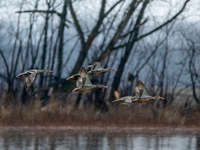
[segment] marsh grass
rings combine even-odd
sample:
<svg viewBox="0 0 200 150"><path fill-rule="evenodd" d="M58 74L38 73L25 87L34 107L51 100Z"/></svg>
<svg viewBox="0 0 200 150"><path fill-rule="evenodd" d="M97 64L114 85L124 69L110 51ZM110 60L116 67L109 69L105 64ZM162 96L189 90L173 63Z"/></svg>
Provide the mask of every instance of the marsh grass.
<svg viewBox="0 0 200 150"><path fill-rule="evenodd" d="M18 105L17 107L13 107L13 105L5 106L2 104L0 108L0 126L85 126L90 127L94 126L99 127L121 127L119 128L128 127L139 127L143 126L152 127L200 127L200 112L195 108L190 109L186 112L182 111L182 107L173 106L169 106L163 109L162 107L154 108L156 107L152 103L142 104L134 104L129 106L117 105L109 105L109 111L105 113L100 113L97 111L95 111L93 107L83 108L85 107L79 107L78 109L74 109L74 105L72 104L63 105L62 103L55 100L51 100L49 104L45 107L41 107L39 99L36 99L28 105Z"/></svg>

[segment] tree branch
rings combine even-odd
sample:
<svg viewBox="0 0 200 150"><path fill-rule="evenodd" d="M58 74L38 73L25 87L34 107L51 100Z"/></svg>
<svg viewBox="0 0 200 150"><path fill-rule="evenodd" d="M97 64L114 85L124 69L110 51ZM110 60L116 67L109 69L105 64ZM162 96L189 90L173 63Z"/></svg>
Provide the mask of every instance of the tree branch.
<svg viewBox="0 0 200 150"><path fill-rule="evenodd" d="M6 80L7 82L8 80L8 78L4 75L0 73L0 77Z"/></svg>
<svg viewBox="0 0 200 150"><path fill-rule="evenodd" d="M125 34L120 36L121 39L126 37L134 32L135 28L137 28L145 24L148 20L148 18L146 18L143 22L137 25L136 26L134 29L127 33L125 33Z"/></svg>
<svg viewBox="0 0 200 150"><path fill-rule="evenodd" d="M183 6L180 11L176 14L169 20L164 23L151 31L143 35L142 35L135 40L137 41L153 33L157 31L166 25L171 22L175 19L182 13L185 8L187 4L190 0L186 0ZM126 46L131 43L129 42L126 43L122 45L121 45L111 48L113 50L121 48Z"/></svg>
<svg viewBox="0 0 200 150"><path fill-rule="evenodd" d="M83 32L80 25L78 21L75 13L73 8L71 0L69 0L69 6L72 17L76 28L79 35L81 42L81 44L84 48L85 44L85 40Z"/></svg>
<svg viewBox="0 0 200 150"><path fill-rule="evenodd" d="M62 14L57 12L58 11L52 10L25 10L23 11L16 11L16 13L46 13L53 14L57 14L59 18L60 17L62 20ZM71 21L65 18L64 22L65 21L66 21L70 23L73 23ZM70 27L65 23L65 25L68 29Z"/></svg>
<svg viewBox="0 0 200 150"><path fill-rule="evenodd" d="M88 37L86 44L87 48L87 50L88 50L92 43L94 39L99 33L98 31L101 25L104 18L105 18L104 11L105 13L105 8L106 0L102 0L101 9L99 13L99 18L96 24Z"/></svg>
<svg viewBox="0 0 200 150"><path fill-rule="evenodd" d="M153 51L145 61L140 67L137 71L136 75L137 74L139 74L139 73L142 69L148 62L150 59L156 52L160 46L164 43L165 39L164 39L158 44L156 44L156 46L154 50Z"/></svg>
<svg viewBox="0 0 200 150"><path fill-rule="evenodd" d="M104 15L104 19L117 5L121 2L125 0L120 0L114 4Z"/></svg>
<svg viewBox="0 0 200 150"><path fill-rule="evenodd" d="M6 66L7 76L10 76L8 64L2 50L0 50L0 55L2 56L5 66Z"/></svg>
<svg viewBox="0 0 200 150"><path fill-rule="evenodd" d="M173 16L175 17L173 17L169 20L164 23L158 27L147 33L143 35L141 35L138 39L137 37L137 41L153 33L154 32L155 32L163 27L174 20L175 19L182 13L185 8L187 4L190 0L186 0L181 10L175 15Z"/></svg>
<svg viewBox="0 0 200 150"><path fill-rule="evenodd" d="M105 57L111 53L113 49L112 49L118 40L120 36L120 35L124 29L128 22L128 21L137 7L141 2L141 0L140 1L136 3L136 1L132 1L129 8L128 12L124 14L126 16L122 18L125 18L123 19L122 20L118 26L118 28L113 37L110 41L108 45L105 50L105 51L102 52L99 58L99 61L102 61Z"/></svg>

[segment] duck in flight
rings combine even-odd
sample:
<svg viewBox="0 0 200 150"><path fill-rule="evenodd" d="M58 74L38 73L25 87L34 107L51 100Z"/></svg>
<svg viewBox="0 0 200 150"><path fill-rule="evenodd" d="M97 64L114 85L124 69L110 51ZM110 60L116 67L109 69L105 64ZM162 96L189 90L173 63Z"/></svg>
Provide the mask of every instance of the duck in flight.
<svg viewBox="0 0 200 150"><path fill-rule="evenodd" d="M87 72L89 73L88 74L91 76L97 76L103 74L107 72L114 71L118 71L116 70L111 68L105 69L101 67L101 62L92 62L94 63L90 63L88 66L88 69L90 66L91 70Z"/></svg>
<svg viewBox="0 0 200 150"><path fill-rule="evenodd" d="M80 73L80 77L78 73L78 75L74 75L66 79L71 80L76 80L76 82L79 82L77 87L72 91L74 92L85 93L95 89L98 88L108 88L105 86L100 84L94 85L91 83L89 74L86 71L84 67L83 66Z"/></svg>
<svg viewBox="0 0 200 150"><path fill-rule="evenodd" d="M45 69L41 70L33 69L31 70L29 70L18 75L15 77L24 77L25 79L25 86L28 87L33 83L37 75L45 72L52 72L52 71Z"/></svg>
<svg viewBox="0 0 200 150"><path fill-rule="evenodd" d="M148 94L147 89L144 84L140 81L138 81L138 88L140 92L140 94L138 95L140 95L136 102L137 103L143 103L151 101L157 99L162 100L165 98L158 96L154 96L156 97L150 96ZM135 103L134 101L133 103Z"/></svg>
<svg viewBox="0 0 200 150"><path fill-rule="evenodd" d="M120 102L124 104L137 103L143 103L151 101L157 99L164 100L162 99L165 99L159 96L157 96L153 97L148 95L147 90L147 89L144 84L140 81L138 81L138 83L136 87L135 86L135 90L136 96L127 96L120 98L117 99L112 102ZM119 92L115 91L115 93L116 99L117 98L119 94L116 94L117 93Z"/></svg>
<svg viewBox="0 0 200 150"><path fill-rule="evenodd" d="M128 105L134 102L136 102L139 97L139 94L140 92L138 88L139 87L135 87L135 91L136 95L134 96L129 96L121 97L120 99L119 95L119 92L118 91L114 91L114 94L117 99L113 101L113 103L118 102L119 102L125 105Z"/></svg>

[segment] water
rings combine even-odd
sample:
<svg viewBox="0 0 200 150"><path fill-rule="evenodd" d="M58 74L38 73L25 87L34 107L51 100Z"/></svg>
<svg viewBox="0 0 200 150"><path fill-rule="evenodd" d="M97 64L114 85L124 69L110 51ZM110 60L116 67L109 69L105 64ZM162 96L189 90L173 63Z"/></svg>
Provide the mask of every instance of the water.
<svg viewBox="0 0 200 150"><path fill-rule="evenodd" d="M200 149L200 134L188 133L160 133L154 132L146 133L131 131L101 131L96 131L71 129L69 130L47 130L43 129L38 130L28 129L24 130L18 129L1 129L0 134L0 150L134 150L195 150Z"/></svg>

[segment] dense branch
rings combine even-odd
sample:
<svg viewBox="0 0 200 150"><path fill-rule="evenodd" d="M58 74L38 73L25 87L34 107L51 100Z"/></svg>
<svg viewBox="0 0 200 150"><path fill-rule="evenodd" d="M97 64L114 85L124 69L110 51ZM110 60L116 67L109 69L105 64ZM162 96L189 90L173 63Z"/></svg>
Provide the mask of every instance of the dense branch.
<svg viewBox="0 0 200 150"><path fill-rule="evenodd" d="M124 14L125 16L124 18L119 25L117 31L116 31L114 36L113 37L110 41L106 49L104 49L106 50L102 52L99 58L99 61L103 61L107 55L108 56L112 51L112 47L114 47L114 46L117 42L120 36L120 35L124 29L128 22L128 21L137 7L140 3L141 2L140 0L137 4L136 1L133 0L130 5L129 8L128 12Z"/></svg>
<svg viewBox="0 0 200 150"><path fill-rule="evenodd" d="M134 31L131 35L128 40L129 40L130 44L126 47L124 55L121 58L120 63L118 67L117 71L114 77L113 84L112 82L112 87L110 95L109 101L112 101L114 98L113 92L117 90L119 86L120 82L125 66L126 63L130 55L132 49L135 43L135 39L138 37L140 26L137 26L141 23L142 17L143 19L144 13L146 8L149 3L149 0L145 0L142 5L142 7L139 12L135 23L133 28L134 30Z"/></svg>
<svg viewBox="0 0 200 150"><path fill-rule="evenodd" d="M134 29L130 31L131 32L125 33L126 34L120 36L121 39L126 37L134 32ZM148 20L148 18L146 18L143 22L136 26L137 27L139 27L145 24Z"/></svg>
<svg viewBox="0 0 200 150"><path fill-rule="evenodd" d="M15 53L18 39L19 37L20 24L20 20L21 14L18 15L17 25L17 29L15 37L15 40L12 52L12 57L11 66L10 70L11 68L11 72L13 70L14 62ZM22 10L23 5L23 1L20 6L20 10Z"/></svg>
<svg viewBox="0 0 200 150"><path fill-rule="evenodd" d="M70 0L70 9L76 28L81 40L82 47L75 65L71 72L71 74L77 73L84 61L87 56L89 48L91 47L92 43L97 36L98 36L99 32L99 28L100 28L105 17L117 6L118 2L110 8L110 9L105 16L106 0L102 0L101 7L100 9L98 21L96 23L88 37L87 41L85 43L84 36L84 35L82 31L78 21L75 14Z"/></svg>
<svg viewBox="0 0 200 150"><path fill-rule="evenodd" d="M59 35L59 46L58 57L57 72L57 77L60 78L61 76L62 71L63 59L63 48L64 42L63 44L64 36L64 28L65 30L64 26L64 22L61 20L65 20L65 19L67 15L67 0L64 0L63 11L61 17L62 15L59 29L58 37Z"/></svg>
<svg viewBox="0 0 200 150"><path fill-rule="evenodd" d="M22 41L20 41L19 49L17 55L15 62L15 64L13 72L13 79L11 80L14 80L16 71L17 69L18 64L19 60L19 58L22 48Z"/></svg>
<svg viewBox="0 0 200 150"><path fill-rule="evenodd" d="M180 11L176 14L170 19L161 25L149 32L143 35L142 35L135 40L137 41L153 33L157 31L166 25L171 22L175 19L182 13L185 8L187 4L190 0L186 0L183 6ZM111 48L113 50L121 48L126 46L131 43L126 43L122 45L121 45ZM132 33L131 31L130 33Z"/></svg>
<svg viewBox="0 0 200 150"><path fill-rule="evenodd" d="M104 19L117 5L121 2L125 0L120 0L114 4L104 15Z"/></svg>
<svg viewBox="0 0 200 150"><path fill-rule="evenodd" d="M0 50L0 55L2 56L4 64L5 64L7 73L7 76L10 76L8 64L2 50Z"/></svg>
<svg viewBox="0 0 200 150"><path fill-rule="evenodd" d="M149 32L145 34L140 36L137 40L139 40L155 32L156 31L157 31L166 25L171 22L175 19L182 13L185 8L187 4L190 0L186 0L183 6L180 11L176 14L173 16L175 17L173 17L158 27Z"/></svg>
<svg viewBox="0 0 200 150"><path fill-rule="evenodd" d="M154 50L153 51L149 56L140 67L137 71L136 75L137 74L139 74L139 73L142 69L148 62L150 59L156 52L160 46L164 43L165 39L164 39L158 44L156 44L156 46Z"/></svg>
<svg viewBox="0 0 200 150"><path fill-rule="evenodd" d="M106 0L102 0L101 8L99 14L99 18L97 22L92 31L88 37L86 44L87 50L88 50L92 43L94 39L99 33L98 31L100 27L102 24L102 22L105 17L104 12L105 12L105 8Z"/></svg>
<svg viewBox="0 0 200 150"><path fill-rule="evenodd" d="M189 69L190 77L192 84L192 88L193 96L198 104L199 104L199 100L196 93L196 84L193 74L192 67L192 63L194 58L195 52L194 48L192 51L193 52L189 62Z"/></svg>
<svg viewBox="0 0 200 150"><path fill-rule="evenodd" d="M46 13L53 14L57 14L59 18L60 17L62 20L62 14L57 12L58 11L52 10L25 10L23 11L16 11L16 13ZM70 23L73 23L69 20L65 19L64 22L66 21ZM65 25L68 29L70 27L65 23Z"/></svg>
<svg viewBox="0 0 200 150"><path fill-rule="evenodd" d="M7 81L8 81L8 78L4 75L0 73L0 77Z"/></svg>
<svg viewBox="0 0 200 150"><path fill-rule="evenodd" d="M73 20L77 31L81 41L81 45L84 46L85 45L85 41L84 34L78 21L75 13L73 8L71 0L69 0L69 7Z"/></svg>

